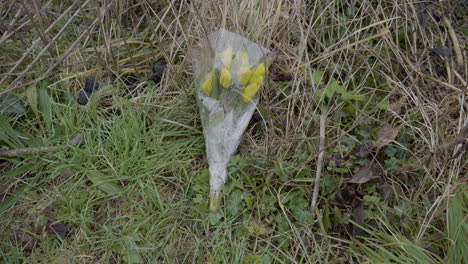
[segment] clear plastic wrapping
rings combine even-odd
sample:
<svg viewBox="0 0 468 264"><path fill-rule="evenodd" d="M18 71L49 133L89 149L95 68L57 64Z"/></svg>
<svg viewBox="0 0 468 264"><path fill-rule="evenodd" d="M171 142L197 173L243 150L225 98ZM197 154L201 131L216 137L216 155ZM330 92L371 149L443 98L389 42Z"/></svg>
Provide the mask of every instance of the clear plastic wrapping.
<svg viewBox="0 0 468 264"><path fill-rule="evenodd" d="M258 99L258 93L263 83L267 67L266 59L270 51L237 34L222 29L211 33L208 37L208 44L195 51L194 66L197 86L197 97L203 128L210 174L210 209L215 212L219 207L222 189L227 180L227 166L231 157L237 149L243 134L254 112Z"/></svg>

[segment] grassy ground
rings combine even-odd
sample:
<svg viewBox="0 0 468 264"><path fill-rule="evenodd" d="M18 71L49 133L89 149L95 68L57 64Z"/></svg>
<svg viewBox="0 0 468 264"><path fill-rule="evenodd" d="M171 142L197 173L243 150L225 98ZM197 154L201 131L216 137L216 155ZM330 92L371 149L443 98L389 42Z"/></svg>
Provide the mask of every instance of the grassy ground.
<svg viewBox="0 0 468 264"><path fill-rule="evenodd" d="M275 0L149 1L17 1L0 1L0 139L1 153L21 154L0 158L0 263L466 263L468 259L466 248L467 224L466 150L468 133L466 48L468 27L466 1L296 1ZM225 188L223 209L217 213L208 212L209 179L202 130L196 104L191 51L212 31L221 27L239 33L274 51L268 79L262 89L259 109L262 119L252 121L236 154L229 165L229 181ZM85 107L76 103L77 95L89 76L95 76L100 87ZM167 61L167 69L160 83L150 81L152 64L159 60ZM323 161L319 160L320 128L324 129L325 148ZM82 144L62 148L78 134ZM319 187L317 205L312 208L315 186ZM316 184L317 171L321 171L320 184ZM31 152L44 147L49 151Z"/></svg>

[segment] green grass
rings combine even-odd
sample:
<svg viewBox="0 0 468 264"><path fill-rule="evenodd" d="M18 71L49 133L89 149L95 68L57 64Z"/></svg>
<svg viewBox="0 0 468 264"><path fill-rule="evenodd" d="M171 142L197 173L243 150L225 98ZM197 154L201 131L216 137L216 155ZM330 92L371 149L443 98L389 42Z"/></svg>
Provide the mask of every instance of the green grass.
<svg viewBox="0 0 468 264"><path fill-rule="evenodd" d="M0 30L0 72L0 102L0 151L47 147L52 150L0 159L0 263L457 263L466 263L467 213L466 164L466 128L468 120L463 103L466 96L466 65L446 64L442 57L429 55L432 48L446 46L452 49L448 26L428 13L441 12L448 16L462 49L467 45L463 12L445 3L425 7L409 1L232 1L115 1L107 8L90 3L68 9L68 3L55 0L47 8L37 1L39 12L26 13L19 9L21 3L0 4L0 16L11 25ZM223 192L223 208L216 214L208 210L209 179L202 128L196 104L191 49L204 40L205 34L220 27L237 32L274 51L269 72L293 74L291 81L268 80L262 89L259 110L264 120L251 122L228 168L229 180ZM325 135L326 147L317 207L310 209L318 160L320 115L326 115ZM89 75L95 75L101 87L86 106L76 104L76 96ZM168 68L160 84L149 81L152 63L160 59L168 61ZM364 166L370 166L374 177L361 185L348 182ZM129 96L123 79L137 78L138 95ZM77 134L83 138L80 145L64 147ZM21 59L33 41L40 38L36 45ZM32 23L31 16L35 14L42 22ZM53 41L53 36L62 29L65 33ZM51 41L51 50L46 50L44 42ZM37 33L44 32L44 41Z"/></svg>

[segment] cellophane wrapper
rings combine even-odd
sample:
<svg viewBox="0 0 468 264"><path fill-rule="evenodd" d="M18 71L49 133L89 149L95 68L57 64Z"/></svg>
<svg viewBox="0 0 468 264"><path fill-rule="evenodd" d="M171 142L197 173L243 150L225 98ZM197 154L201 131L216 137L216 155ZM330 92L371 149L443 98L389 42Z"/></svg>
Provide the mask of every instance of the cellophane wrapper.
<svg viewBox="0 0 468 264"><path fill-rule="evenodd" d="M240 35L221 29L208 35L208 39L203 46L194 49L194 69L196 78L197 98L206 146L206 150L210 176L210 208L213 212L219 209L222 189L227 180L227 168L229 161L239 145L243 134L255 110L258 100L258 91L262 85L265 74L268 56L270 51Z"/></svg>

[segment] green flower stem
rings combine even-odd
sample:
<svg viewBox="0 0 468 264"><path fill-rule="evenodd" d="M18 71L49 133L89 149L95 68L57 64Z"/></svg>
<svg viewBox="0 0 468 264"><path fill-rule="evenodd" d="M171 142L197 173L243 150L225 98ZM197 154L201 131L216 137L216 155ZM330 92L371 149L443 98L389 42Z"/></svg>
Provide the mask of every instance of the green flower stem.
<svg viewBox="0 0 468 264"><path fill-rule="evenodd" d="M216 212L220 210L221 204L221 193L217 191L213 191L215 192L210 192L210 195L209 208L211 212Z"/></svg>

